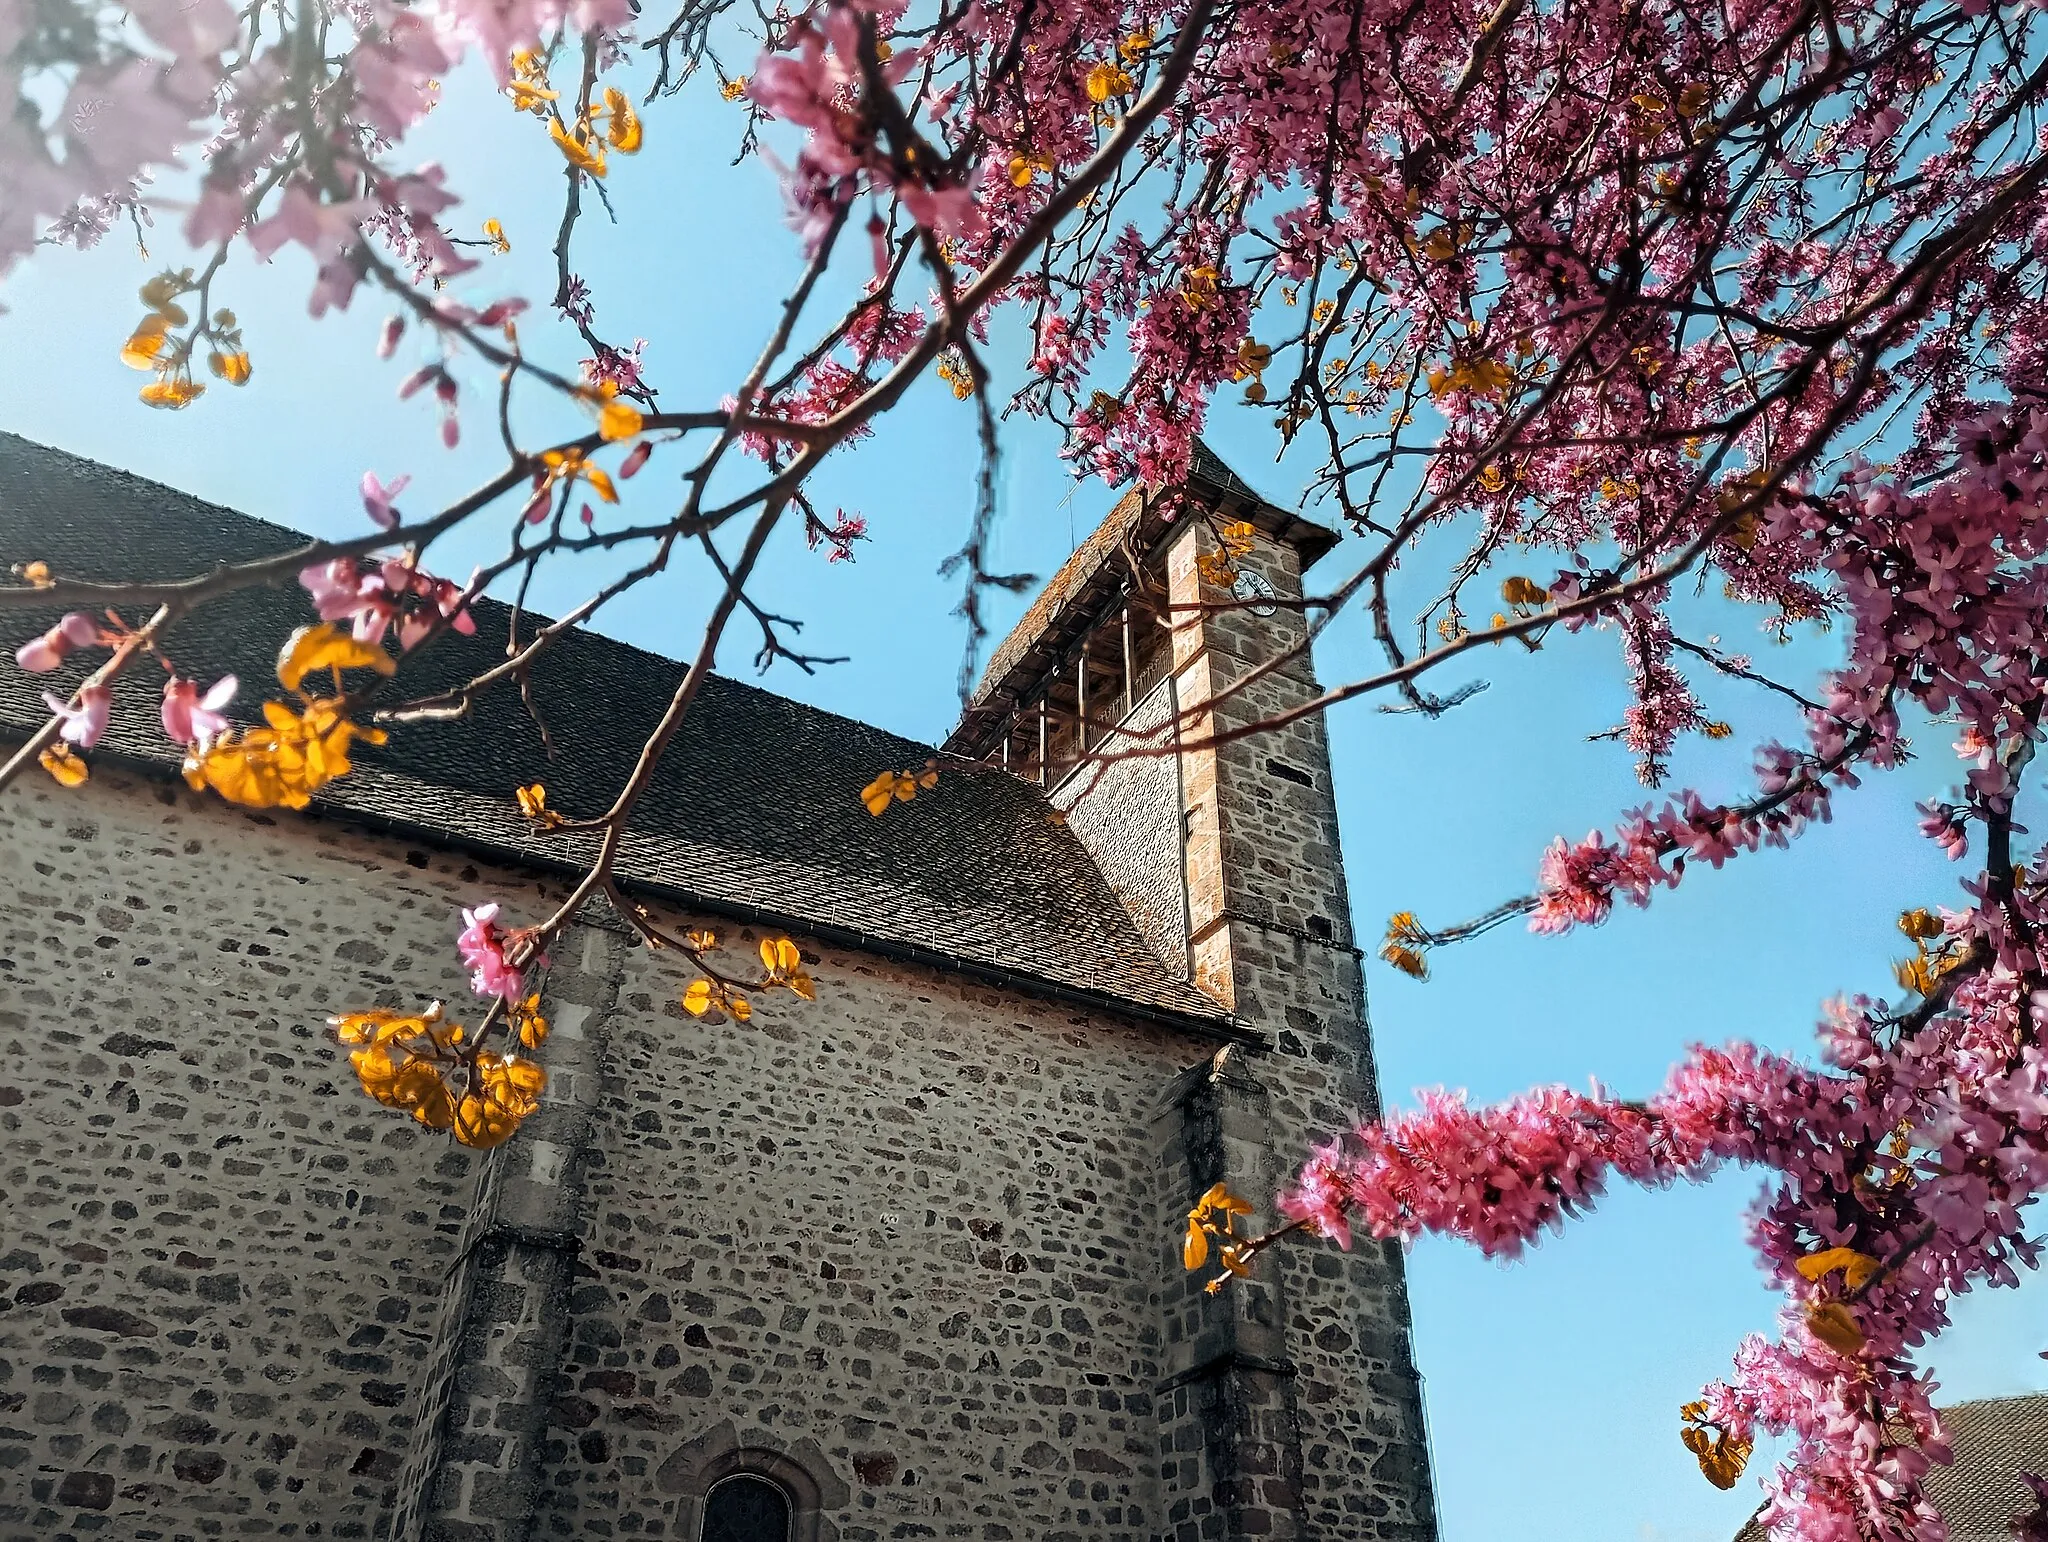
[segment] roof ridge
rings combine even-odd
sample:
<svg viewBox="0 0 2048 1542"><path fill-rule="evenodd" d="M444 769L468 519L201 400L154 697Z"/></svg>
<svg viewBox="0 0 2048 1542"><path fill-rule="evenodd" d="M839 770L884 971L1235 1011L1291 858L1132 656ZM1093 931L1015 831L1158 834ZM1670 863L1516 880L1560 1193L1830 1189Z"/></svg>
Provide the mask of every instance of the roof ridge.
<svg viewBox="0 0 2048 1542"><path fill-rule="evenodd" d="M816 715L898 740L931 754L964 759L928 740L918 738L790 696L754 682L714 669L708 676L724 686L796 705ZM149 477L0 429L0 437L33 451L53 453L97 473L109 472L144 491L164 490L168 485ZM309 542L330 539L263 516L254 515L182 489L171 489L194 503L243 524L259 526L288 538ZM570 633L665 664L684 664L685 660L579 622ZM473 605L509 613L512 605L485 592ZM520 612L543 628L561 619L524 606Z"/></svg>

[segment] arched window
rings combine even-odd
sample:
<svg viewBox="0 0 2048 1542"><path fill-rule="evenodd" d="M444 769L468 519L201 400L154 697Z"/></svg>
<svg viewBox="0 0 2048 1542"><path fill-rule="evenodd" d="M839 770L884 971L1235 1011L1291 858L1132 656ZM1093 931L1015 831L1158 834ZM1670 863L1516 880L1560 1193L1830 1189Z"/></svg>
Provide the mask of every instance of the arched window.
<svg viewBox="0 0 2048 1542"><path fill-rule="evenodd" d="M753 1473L739 1473L718 1481L705 1496L701 1534L702 1542L791 1542L792 1509L788 1495L779 1485Z"/></svg>
<svg viewBox="0 0 2048 1542"><path fill-rule="evenodd" d="M661 1493L676 1496L674 1535L690 1542L822 1542L839 1534L826 1517L850 1504L851 1490L835 1474L829 1456L808 1439L784 1448L761 1430L749 1430L744 1441L732 1421L724 1421L668 1454L655 1473L655 1486Z"/></svg>

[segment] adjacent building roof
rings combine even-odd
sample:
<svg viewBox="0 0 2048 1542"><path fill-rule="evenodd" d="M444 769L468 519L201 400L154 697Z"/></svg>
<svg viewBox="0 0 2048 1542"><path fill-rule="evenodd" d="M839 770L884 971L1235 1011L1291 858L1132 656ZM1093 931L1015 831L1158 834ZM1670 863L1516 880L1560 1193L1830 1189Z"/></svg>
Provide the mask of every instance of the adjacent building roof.
<svg viewBox="0 0 2048 1542"><path fill-rule="evenodd" d="M1141 936L1088 854L1034 786L995 769L947 757L939 785L876 819L859 803L859 790L880 771L921 766L932 748L722 677L709 679L643 801L619 865L629 889L798 929L1213 1032L1237 1032L1222 1007L1170 972ZM535 836L518 813L512 790L538 780L566 814L597 813L610 803L681 675L677 662L578 629L536 661L532 696L561 755L553 760L514 688L487 693L468 720L402 726L383 749L362 748L355 772L330 786L320 806L529 865L573 870L588 854L587 838ZM180 578L303 546L306 536L48 447L0 433L0 566L41 559L59 576L101 581ZM207 679L232 670L245 684L232 713L254 720L283 638L314 616L297 586L245 591L197 608L170 628L165 644L181 671ZM482 601L477 636L443 638L408 663L402 677L409 696L451 686L501 661L510 612ZM129 669L117 688L113 725L100 749L168 771L178 759L156 725L162 678L153 665ZM83 668L35 677L0 659L0 731L29 732L47 717L39 692L75 684ZM56 617L34 614L5 617L7 651Z"/></svg>
<svg viewBox="0 0 2048 1542"><path fill-rule="evenodd" d="M2011 1542L2010 1520L2033 1509L2033 1496L2018 1474L2048 1475L2048 1393L1964 1402L1941 1410L1941 1419L1953 1450L1953 1464L1931 1469L1927 1481L1929 1495L1949 1529L1950 1542ZM1738 1532L1737 1542L1764 1542L1764 1531L1754 1517Z"/></svg>

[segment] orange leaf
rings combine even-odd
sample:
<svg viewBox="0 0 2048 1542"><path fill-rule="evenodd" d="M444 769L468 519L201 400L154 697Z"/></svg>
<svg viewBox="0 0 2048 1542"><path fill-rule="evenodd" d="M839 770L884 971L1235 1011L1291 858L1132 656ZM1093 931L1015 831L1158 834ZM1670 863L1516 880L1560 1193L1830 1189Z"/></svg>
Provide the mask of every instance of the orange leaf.
<svg viewBox="0 0 2048 1542"><path fill-rule="evenodd" d="M607 87L604 94L608 121L606 136L613 149L625 154L635 153L641 146L643 135L642 125L625 93L613 87Z"/></svg>
<svg viewBox="0 0 2048 1542"><path fill-rule="evenodd" d="M641 433L644 421L642 414L631 405L611 399L602 406L599 417L599 430L601 438L607 441L619 441Z"/></svg>
<svg viewBox="0 0 2048 1542"><path fill-rule="evenodd" d="M287 690L296 690L307 673L329 667L344 669L367 667L382 675L391 676L397 667L394 659L381 648L356 639L329 622L322 622L295 630L281 650L277 670L278 678Z"/></svg>
<svg viewBox="0 0 2048 1542"><path fill-rule="evenodd" d="M85 761L74 753L68 744L57 742L46 747L39 753L38 762L59 785L73 789L88 780L89 772Z"/></svg>
<svg viewBox="0 0 2048 1542"><path fill-rule="evenodd" d="M595 177L604 177L606 168L602 147L591 143L580 128L573 136L558 122L550 122L549 134L570 164Z"/></svg>
<svg viewBox="0 0 2048 1542"><path fill-rule="evenodd" d="M1809 1303L1805 1315L1806 1326L1813 1336L1838 1353L1847 1356L1857 1354L1864 1347L1865 1337L1851 1309L1842 1302Z"/></svg>

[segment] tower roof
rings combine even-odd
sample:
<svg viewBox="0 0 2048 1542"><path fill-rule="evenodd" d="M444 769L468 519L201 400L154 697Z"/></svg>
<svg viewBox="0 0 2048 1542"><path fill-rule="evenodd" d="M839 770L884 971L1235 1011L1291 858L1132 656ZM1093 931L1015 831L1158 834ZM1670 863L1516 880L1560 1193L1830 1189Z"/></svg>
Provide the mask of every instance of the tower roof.
<svg viewBox="0 0 2048 1542"><path fill-rule="evenodd" d="M988 767L953 761L937 787L878 819L866 814L857 793L878 771L916 766L934 752L926 745L713 675L660 766L620 857L621 878L642 893L897 956L1236 1036L1219 1007L1169 971L1142 937L1085 849L1033 786ZM544 779L551 803L573 814L607 807L681 674L677 662L577 628L536 660L532 680L539 717L572 754L556 762L515 689L484 693L470 718L402 727L314 801L317 808L538 870L578 871L595 847L585 835L537 839L513 805L513 788ZM108 582L183 576L303 547L307 537L105 466L0 432L0 565L40 558L60 575ZM282 639L312 616L303 593L259 588L198 607L171 627L166 646L182 671L208 680L232 671L246 683L232 714L254 721ZM112 724L96 753L175 778L179 756L156 727L161 677L137 667L118 680ZM475 636L445 635L407 664L405 686L422 694L450 687L502 661L509 609L484 599ZM0 736L24 736L48 718L39 691L80 679L76 663L56 677L32 675L0 666ZM55 621L55 614L10 617L11 642ZM523 636L545 622L528 614Z"/></svg>
<svg viewBox="0 0 2048 1542"><path fill-rule="evenodd" d="M1339 543L1338 534L1262 498L1202 440L1196 439L1187 479L1178 489L1132 488L1058 569L1011 632L994 648L965 716L945 742L950 751L978 755L986 721L1032 693L1047 674L1059 667L1078 639L1118 609L1142 566L1189 514L1189 503L1227 520L1247 520L1269 536L1297 547L1304 571Z"/></svg>

